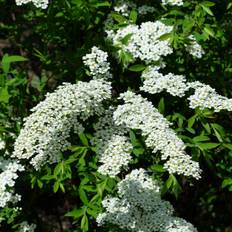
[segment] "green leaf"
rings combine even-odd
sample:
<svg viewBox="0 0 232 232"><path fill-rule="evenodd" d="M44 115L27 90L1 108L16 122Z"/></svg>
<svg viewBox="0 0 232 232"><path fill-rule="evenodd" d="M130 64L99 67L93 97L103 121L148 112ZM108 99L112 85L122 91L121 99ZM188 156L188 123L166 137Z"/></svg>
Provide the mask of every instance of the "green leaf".
<svg viewBox="0 0 232 232"><path fill-rule="evenodd" d="M164 114L165 110L165 107L164 98L162 97L159 102L158 105L158 111L162 114Z"/></svg>
<svg viewBox="0 0 232 232"><path fill-rule="evenodd" d="M133 9L130 13L129 18L133 23L136 23L137 17L137 12L134 10Z"/></svg>
<svg viewBox="0 0 232 232"><path fill-rule="evenodd" d="M171 38L172 37L172 33L165 33L167 34L163 34L163 35L159 37L159 40L163 41Z"/></svg>
<svg viewBox="0 0 232 232"><path fill-rule="evenodd" d="M197 115L196 115L192 116L192 117L188 119L188 127L191 128L192 128L192 127L194 124L197 117Z"/></svg>
<svg viewBox="0 0 232 232"><path fill-rule="evenodd" d="M218 147L220 144L221 143L198 143L197 146L202 150L208 150Z"/></svg>
<svg viewBox="0 0 232 232"><path fill-rule="evenodd" d="M128 43L131 38L133 34L131 33L128 34L121 39L119 40L123 43L121 44L128 45Z"/></svg>
<svg viewBox="0 0 232 232"><path fill-rule="evenodd" d="M164 166L157 164L154 165L153 165L149 168L153 171L158 172L162 172L162 173L167 171L162 167Z"/></svg>
<svg viewBox="0 0 232 232"><path fill-rule="evenodd" d="M146 67L145 65L141 64L135 64L137 65L133 65L128 68L130 71L137 72L143 71Z"/></svg>
<svg viewBox="0 0 232 232"><path fill-rule="evenodd" d="M222 145L230 150L232 150L232 144L227 144L223 143Z"/></svg>
<svg viewBox="0 0 232 232"><path fill-rule="evenodd" d="M128 20L126 18L119 14L115 13L111 13L111 15L115 21L116 21L121 24L126 22Z"/></svg>
<svg viewBox="0 0 232 232"><path fill-rule="evenodd" d="M209 26L205 26L204 28L204 32L212 37L216 37L214 36L214 32Z"/></svg>
<svg viewBox="0 0 232 232"><path fill-rule="evenodd" d="M98 2L93 5L93 6L98 7L107 7L111 6L111 3L107 1L103 1L105 2Z"/></svg>
<svg viewBox="0 0 232 232"><path fill-rule="evenodd" d="M88 199L86 194L82 187L80 185L78 192L79 192L79 196L82 202L86 205L88 205Z"/></svg>
<svg viewBox="0 0 232 232"><path fill-rule="evenodd" d="M10 56L7 54L5 54L2 59L2 68L4 72L4 73L8 73L10 68L10 64L14 62L18 62L27 61L27 58L20 56L16 55Z"/></svg>
<svg viewBox="0 0 232 232"><path fill-rule="evenodd" d="M87 147L88 146L89 146L87 137L86 137L84 133L80 133L80 135L79 136L81 141L83 145Z"/></svg>
<svg viewBox="0 0 232 232"><path fill-rule="evenodd" d="M208 14L212 16L214 16L212 11L211 11L209 7L201 3L202 4L200 4L203 10Z"/></svg>
<svg viewBox="0 0 232 232"><path fill-rule="evenodd" d="M197 136L193 138L193 141L196 143L204 141L208 141L211 139L207 136L201 135L199 136Z"/></svg>
<svg viewBox="0 0 232 232"><path fill-rule="evenodd" d="M10 98L10 96L8 92L8 87L7 86L5 87L0 87L0 102L4 103L8 103Z"/></svg>
<svg viewBox="0 0 232 232"><path fill-rule="evenodd" d="M85 214L82 218L81 223L81 228L83 232L87 232L88 230L89 225L88 220L88 218Z"/></svg>
<svg viewBox="0 0 232 232"><path fill-rule="evenodd" d="M135 148L133 149L133 153L137 156L142 155L144 152L145 151L144 148L140 147L142 148Z"/></svg>
<svg viewBox="0 0 232 232"><path fill-rule="evenodd" d="M53 191L55 194L58 190L60 185L60 181L59 183L58 181L54 183L53 187Z"/></svg>
<svg viewBox="0 0 232 232"><path fill-rule="evenodd" d="M73 210L65 214L65 216L69 217L78 218L82 216L83 216L84 212L83 209L73 209Z"/></svg>
<svg viewBox="0 0 232 232"><path fill-rule="evenodd" d="M215 5L215 3L213 2L208 1L205 1L201 2L201 5L203 5L207 7L211 7Z"/></svg>
<svg viewBox="0 0 232 232"><path fill-rule="evenodd" d="M224 188L230 185L232 185L232 178L226 178L228 179L224 179L221 186L223 187L221 188Z"/></svg>

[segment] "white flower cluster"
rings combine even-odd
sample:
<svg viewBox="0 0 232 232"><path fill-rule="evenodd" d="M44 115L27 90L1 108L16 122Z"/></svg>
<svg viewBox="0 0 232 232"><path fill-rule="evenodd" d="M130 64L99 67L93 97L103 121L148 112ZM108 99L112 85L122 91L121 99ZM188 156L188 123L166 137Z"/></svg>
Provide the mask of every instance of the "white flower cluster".
<svg viewBox="0 0 232 232"><path fill-rule="evenodd" d="M201 171L198 163L192 160L190 156L186 154L184 150L185 146L181 139L179 139L173 130L169 128L170 124L158 111L153 105L141 96L128 91L128 92L121 94L121 98L126 102L122 105L119 105L114 113L114 120L117 125L124 125L129 128L141 130L142 135L146 138L145 142L148 148L153 149L153 153L160 151L162 160L167 160L164 165L164 168L168 170L170 174L171 173L182 174L186 176L191 176L199 180Z"/></svg>
<svg viewBox="0 0 232 232"><path fill-rule="evenodd" d="M36 225L32 223L33 224L30 224L26 221L24 221L20 223L19 227L18 232L34 232L36 228Z"/></svg>
<svg viewBox="0 0 232 232"><path fill-rule="evenodd" d="M108 79L110 76L109 69L110 71L110 66L108 62L107 63L108 54L97 47L95 46L91 48L91 53L87 54L82 58L85 65L89 67L90 73L93 77L93 79L99 79L103 78Z"/></svg>
<svg viewBox="0 0 232 232"><path fill-rule="evenodd" d="M200 83L201 82L196 81L196 82L189 83L189 87L195 89L195 90L194 94L189 97L188 99L190 102L190 108L195 108L199 107L201 109L207 108L211 108L218 112L221 110L225 110L232 111L232 99L219 95L216 91L216 90L212 88L208 85Z"/></svg>
<svg viewBox="0 0 232 232"><path fill-rule="evenodd" d="M26 4L31 2L38 8L46 9L48 7L49 1L50 0L16 0L16 5L22 6L20 5Z"/></svg>
<svg viewBox="0 0 232 232"><path fill-rule="evenodd" d="M175 75L171 73L164 75L159 71L160 67L158 66L149 66L142 74L142 78L144 79L143 86L139 88L143 91L153 94L159 93L165 90L172 95L175 96L183 97L187 91L194 88L194 94L188 97L189 103L190 108L194 109L198 107L202 109L208 108L213 109L217 112L224 110L232 111L232 99L219 95L216 90L209 86L198 81L192 82L188 82L184 76L180 75Z"/></svg>
<svg viewBox="0 0 232 232"><path fill-rule="evenodd" d="M22 171L24 170L23 166L16 161L6 160L1 157L0 158L0 171L1 169L0 176L0 207L4 207L10 202L14 203L20 200L21 198L19 195L14 193L14 189L13 188L15 184L15 182L18 177L18 176L17 172Z"/></svg>
<svg viewBox="0 0 232 232"><path fill-rule="evenodd" d="M183 0L162 0L162 4L165 5L180 6L182 6L184 4Z"/></svg>
<svg viewBox="0 0 232 232"><path fill-rule="evenodd" d="M165 90L172 95L181 97L185 95L185 92L189 89L186 83L186 78L182 75L175 75L172 73L168 73L167 75L163 75L162 73L158 71L159 67L157 66L149 66L142 74L142 76L140 76L144 79L143 86L139 88L143 91L153 94L159 93Z"/></svg>
<svg viewBox="0 0 232 232"><path fill-rule="evenodd" d="M152 6L147 5L143 5L137 8L139 16L140 15L148 15L146 14L151 13L155 12L155 8Z"/></svg>
<svg viewBox="0 0 232 232"><path fill-rule="evenodd" d="M136 4L130 1L123 1L121 0L117 2L113 9L116 12L126 17L128 17L131 10L135 8L136 8Z"/></svg>
<svg viewBox="0 0 232 232"><path fill-rule="evenodd" d="M133 2L129 1L123 1L121 0L117 2L113 9L116 12L126 17L128 17L132 9L137 9L139 15L145 15L149 13L153 13L155 10L156 9L152 6L147 5L137 6L137 4Z"/></svg>
<svg viewBox="0 0 232 232"><path fill-rule="evenodd" d="M0 138L0 150L6 149L5 148L5 141Z"/></svg>
<svg viewBox="0 0 232 232"><path fill-rule="evenodd" d="M95 114L99 115L103 113L104 109L102 104L103 100L111 98L111 87L109 82L100 79L98 80L92 80L89 82L79 82L76 84L69 84L67 83L60 87L53 93L46 95L46 99L38 104L37 106L32 109L32 114L27 118L25 120L24 126L15 142L13 155L11 156L20 159L31 159L30 163L38 170L45 162L52 163L59 161L60 157L60 152L66 150L70 145L68 140L70 132L73 128L75 133L83 132L83 128L78 121L78 116L81 120L85 120Z"/></svg>
<svg viewBox="0 0 232 232"><path fill-rule="evenodd" d="M197 58L202 58L202 57L205 53L201 45L197 43L197 42L194 36L192 35L190 35L189 38L191 40L190 44L186 46L186 50L193 56Z"/></svg>
<svg viewBox="0 0 232 232"><path fill-rule="evenodd" d="M141 24L140 27L136 25L129 25L123 28L118 29L115 34L113 31L107 31L108 39L110 39L115 47L119 48L124 51L131 53L134 59L140 58L139 59L148 63L160 60L161 57L172 53L173 51L170 45L169 40L158 40L163 35L171 32L173 28L172 26L168 26L159 21L154 22L146 22ZM122 43L122 39L129 35L131 36L126 44Z"/></svg>
<svg viewBox="0 0 232 232"><path fill-rule="evenodd" d="M170 203L161 199L160 189L157 183L151 179L142 168L138 170L134 170L129 174L118 184L118 193L119 197L107 198L103 200L103 207L106 208L106 212L99 214L97 218L97 222L99 225L112 224L126 231L138 232L172 232L176 231L183 232L197 232L197 230L189 223L183 219L172 216L174 210Z"/></svg>
<svg viewBox="0 0 232 232"><path fill-rule="evenodd" d="M95 127L96 131L92 140L92 144L96 146L96 152L99 157L99 162L103 164L98 167L98 172L104 175L108 175L114 177L120 173L121 169L127 168L128 164L132 158L130 154L132 150L132 146L127 138L124 134L129 131L121 126L116 126L113 121L112 115L113 113L112 109L108 109L103 117L101 117Z"/></svg>

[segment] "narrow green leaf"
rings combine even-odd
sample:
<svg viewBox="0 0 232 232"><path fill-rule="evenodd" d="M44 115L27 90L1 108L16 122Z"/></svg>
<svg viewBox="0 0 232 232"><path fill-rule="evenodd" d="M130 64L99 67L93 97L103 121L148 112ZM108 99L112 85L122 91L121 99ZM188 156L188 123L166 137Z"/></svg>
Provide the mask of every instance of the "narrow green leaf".
<svg viewBox="0 0 232 232"><path fill-rule="evenodd" d="M208 150L218 147L220 144L221 143L198 143L197 146L202 150Z"/></svg>
<svg viewBox="0 0 232 232"><path fill-rule="evenodd" d="M87 137L86 137L84 133L80 133L80 135L79 136L81 141L84 146L89 146Z"/></svg>
<svg viewBox="0 0 232 232"><path fill-rule="evenodd" d="M165 107L164 98L162 97L159 102L158 105L158 111L162 114L164 114L165 110Z"/></svg>
<svg viewBox="0 0 232 232"><path fill-rule="evenodd" d="M136 23L137 17L137 12L134 10L133 9L130 13L129 18L133 23Z"/></svg>
<svg viewBox="0 0 232 232"><path fill-rule="evenodd" d="M133 65L128 68L130 71L137 72L143 71L146 67L145 65L141 64L135 64L137 65Z"/></svg>
<svg viewBox="0 0 232 232"><path fill-rule="evenodd" d="M111 13L111 15L115 21L119 22L117 23L121 23L121 24L126 22L128 20L126 18L119 14L115 13Z"/></svg>
<svg viewBox="0 0 232 232"><path fill-rule="evenodd" d="M83 216L83 212L84 214L83 209L73 209L73 210L65 214L65 216L69 217L78 218L82 216Z"/></svg>
<svg viewBox="0 0 232 232"><path fill-rule="evenodd" d="M86 205L88 205L88 199L86 194L82 187L80 185L78 192L79 192L79 196L82 202Z"/></svg>

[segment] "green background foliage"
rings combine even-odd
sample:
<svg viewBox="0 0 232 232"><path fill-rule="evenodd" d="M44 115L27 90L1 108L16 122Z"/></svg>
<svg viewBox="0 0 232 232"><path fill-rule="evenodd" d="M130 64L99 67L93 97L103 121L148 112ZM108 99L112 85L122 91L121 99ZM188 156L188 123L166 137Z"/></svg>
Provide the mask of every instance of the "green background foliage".
<svg viewBox="0 0 232 232"><path fill-rule="evenodd" d="M82 63L82 56L86 54L92 46L99 46L112 55L113 49L104 39L104 22L112 10L113 1L87 0L52 0L47 10L40 10L29 4L19 8L13 0L0 0L0 50L1 60L0 83L0 137L6 141L8 150L12 152L13 144L12 134L18 135L24 117L29 115L31 108L44 98L46 92L51 92L62 82L75 82L79 80L90 80ZM146 148L143 140L137 131L130 131L130 139L133 146L134 160L130 167L145 167L163 183L163 198L171 201L178 215L194 224L201 232L232 232L232 123L232 114L228 112L215 113L210 110L189 110L185 100L180 100L163 93L158 96L147 96L159 110L172 123L172 127L187 146L187 151L195 160L199 161L203 171L201 181L188 180L184 177L170 175L165 171L159 158L150 156L151 151ZM28 166L27 171L22 174L16 188L22 195L21 207L25 209L25 215L17 215L11 207L0 210L0 215L3 219L0 231L11 231L13 226L23 218L36 223L39 231L98 231L95 220L98 213L102 211L101 201L108 194L114 194L117 182L126 174L123 173L115 179L100 175L97 171L97 159L94 148L90 143L93 132L94 119L88 126L88 130L78 137L74 137L70 149L62 155L62 161L55 165L45 166L40 172L36 172ZM116 13L112 13L116 27L129 22L135 22L160 20L175 27L173 33L165 35L165 39L170 38L175 52L167 58L166 71L184 75L190 80L200 80L216 89L219 94L232 98L232 48L231 44L232 28L232 1L185 1L184 7L162 7L159 1L137 1L138 5L148 4L156 7L156 12L144 18L137 18L136 12L131 12L130 17L126 18ZM122 64L118 64L114 57L109 56L114 76L113 83L115 96L129 87L138 92L141 71L146 67L144 63L137 63L128 67L129 54L120 54ZM184 46L188 40L189 34L194 34L206 52L202 59L195 59L185 52Z"/></svg>

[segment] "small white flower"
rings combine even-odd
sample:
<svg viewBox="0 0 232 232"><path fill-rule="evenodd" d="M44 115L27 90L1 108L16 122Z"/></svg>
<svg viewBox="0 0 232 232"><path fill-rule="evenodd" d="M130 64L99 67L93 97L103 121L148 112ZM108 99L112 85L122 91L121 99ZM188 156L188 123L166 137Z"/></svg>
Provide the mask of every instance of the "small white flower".
<svg viewBox="0 0 232 232"><path fill-rule="evenodd" d="M48 7L49 1L50 0L16 0L16 5L20 6L24 4L30 3L31 2L38 8L46 9Z"/></svg>
<svg viewBox="0 0 232 232"><path fill-rule="evenodd" d="M19 227L18 232L34 232L36 228L36 225L32 223L33 224L28 224L28 222L26 221L24 221L20 223Z"/></svg>
<svg viewBox="0 0 232 232"><path fill-rule="evenodd" d="M111 76L109 70L110 70L110 66L108 62L107 63L108 55L108 54L97 47L93 46L91 50L91 53L87 54L82 58L85 65L89 67L90 73L93 77L93 79L98 79L102 78L109 79Z"/></svg>
<svg viewBox="0 0 232 232"><path fill-rule="evenodd" d="M192 35L190 35L189 38L191 40L190 44L186 46L186 50L193 56L197 58L202 58L202 57L205 53L203 49L200 44L198 44L194 36Z"/></svg>
<svg viewBox="0 0 232 232"><path fill-rule="evenodd" d="M176 6L174 5L178 6L182 6L184 2L182 1L184 0L162 0L162 4L165 5L169 5Z"/></svg>
<svg viewBox="0 0 232 232"><path fill-rule="evenodd" d="M24 169L24 168L18 161L4 160L1 156L0 158L0 171L1 169L0 176L0 208L3 207L4 207L8 204L7 203L11 202L13 203L18 201L22 198L19 195L14 193L14 189L13 188L15 184L15 182L18 177L18 176L17 172L25 170Z"/></svg>

